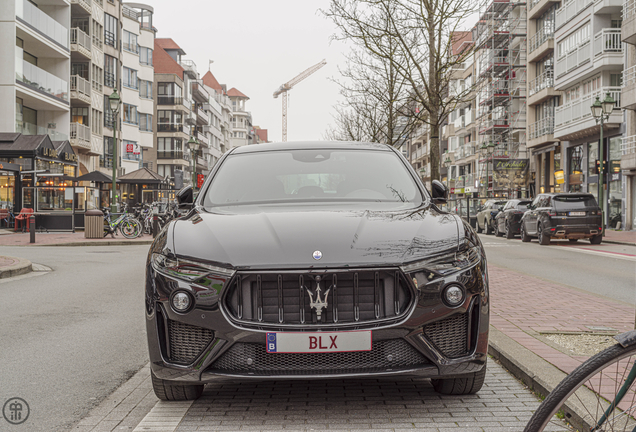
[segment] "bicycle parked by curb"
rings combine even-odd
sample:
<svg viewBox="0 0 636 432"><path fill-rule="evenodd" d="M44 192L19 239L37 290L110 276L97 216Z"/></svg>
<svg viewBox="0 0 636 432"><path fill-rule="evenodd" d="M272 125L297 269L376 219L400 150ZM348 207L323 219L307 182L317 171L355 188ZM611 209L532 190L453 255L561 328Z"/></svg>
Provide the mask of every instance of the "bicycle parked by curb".
<svg viewBox="0 0 636 432"><path fill-rule="evenodd" d="M572 372L551 392L531 418L523 432L559 431L564 430L569 431L606 432L613 431L636 432L636 330L614 336L618 343L591 357Z"/></svg>
<svg viewBox="0 0 636 432"><path fill-rule="evenodd" d="M104 236L105 238L109 233L113 239L119 230L124 237L128 239L133 239L142 235L143 227L139 221L131 215L127 213L127 207L125 204L124 212L118 216L115 220L111 220L111 214L108 208L103 209L105 222L104 227Z"/></svg>

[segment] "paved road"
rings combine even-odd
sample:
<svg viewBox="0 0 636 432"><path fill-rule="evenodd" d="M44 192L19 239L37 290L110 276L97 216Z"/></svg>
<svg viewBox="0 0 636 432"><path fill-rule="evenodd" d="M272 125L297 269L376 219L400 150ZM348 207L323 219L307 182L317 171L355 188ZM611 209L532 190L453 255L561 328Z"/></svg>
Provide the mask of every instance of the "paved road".
<svg viewBox="0 0 636 432"><path fill-rule="evenodd" d="M123 247L2 247L1 254L23 257L53 268L53 272L9 281L0 281L0 366L0 404L12 397L21 397L29 403L32 412L28 422L20 426L11 426L10 431L66 431L95 405L114 390L147 362L147 354L143 308L143 278L145 257L149 246L127 246ZM0 416L0 430L5 431L8 425Z"/></svg>
<svg viewBox="0 0 636 432"><path fill-rule="evenodd" d="M549 246L542 246L535 240L529 243L522 243L519 238L508 240L491 235L479 234L485 247L489 263L540 278L573 287L629 304L636 305L636 247L610 244L592 245L587 241L581 240L576 243L560 240L553 240Z"/></svg>

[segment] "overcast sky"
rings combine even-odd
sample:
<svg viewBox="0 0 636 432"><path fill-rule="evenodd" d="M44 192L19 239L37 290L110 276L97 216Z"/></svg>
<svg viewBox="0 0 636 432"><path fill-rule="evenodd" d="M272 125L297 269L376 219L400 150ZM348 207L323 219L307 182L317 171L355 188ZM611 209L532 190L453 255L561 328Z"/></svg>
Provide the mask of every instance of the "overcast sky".
<svg viewBox="0 0 636 432"><path fill-rule="evenodd" d="M289 91L288 126L288 140L320 140L332 119L332 108L339 98L339 87L328 79L338 75L337 65L343 65L345 48L342 43L329 41L336 29L317 9L329 7L329 0L179 0L144 0L155 9L154 20L158 38L171 38L188 54L183 57L195 61L201 77L208 69L208 60L215 60L210 69L219 82L238 89L249 97L246 107L252 114L254 124L269 130L269 141L280 141L282 134L282 98L274 99L272 94L281 85L324 58L328 64Z"/></svg>

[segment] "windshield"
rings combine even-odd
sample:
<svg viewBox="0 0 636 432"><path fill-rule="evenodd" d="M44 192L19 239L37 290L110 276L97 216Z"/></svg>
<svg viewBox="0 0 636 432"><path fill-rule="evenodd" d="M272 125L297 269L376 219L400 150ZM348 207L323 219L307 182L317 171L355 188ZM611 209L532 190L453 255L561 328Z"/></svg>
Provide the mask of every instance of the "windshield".
<svg viewBox="0 0 636 432"><path fill-rule="evenodd" d="M516 205L516 209L519 210L528 210L528 208L527 206L533 202L531 201L521 201Z"/></svg>
<svg viewBox="0 0 636 432"><path fill-rule="evenodd" d="M296 150L261 152L231 155L225 160L214 177L204 199L204 206L220 206L265 203L311 202L391 202L421 204L422 196L413 178L397 155L392 152L384 151L341 150L321 149L319 150Z"/></svg>
<svg viewBox="0 0 636 432"><path fill-rule="evenodd" d="M594 208L599 207L595 199L592 195L575 195L573 196L555 196L553 199L555 206L556 210L577 209L590 208Z"/></svg>

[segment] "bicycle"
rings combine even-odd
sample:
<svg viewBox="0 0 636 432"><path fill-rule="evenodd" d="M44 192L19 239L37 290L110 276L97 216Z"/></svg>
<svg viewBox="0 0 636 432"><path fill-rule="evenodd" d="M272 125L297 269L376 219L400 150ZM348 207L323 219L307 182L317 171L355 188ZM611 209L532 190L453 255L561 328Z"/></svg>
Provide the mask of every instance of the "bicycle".
<svg viewBox="0 0 636 432"><path fill-rule="evenodd" d="M523 432L540 432L546 430L558 430L598 432L621 431L636 432L636 330L614 336L618 343L591 357L572 372L551 392L531 418ZM564 423L568 429L563 429Z"/></svg>
<svg viewBox="0 0 636 432"><path fill-rule="evenodd" d="M111 221L111 214L108 208L103 208L105 222L104 227L104 237L106 237L109 233L113 239L116 233L118 229L126 239L133 239L139 237L142 233L142 226L140 222L129 214L127 212L127 206L125 206L124 211L115 221Z"/></svg>

